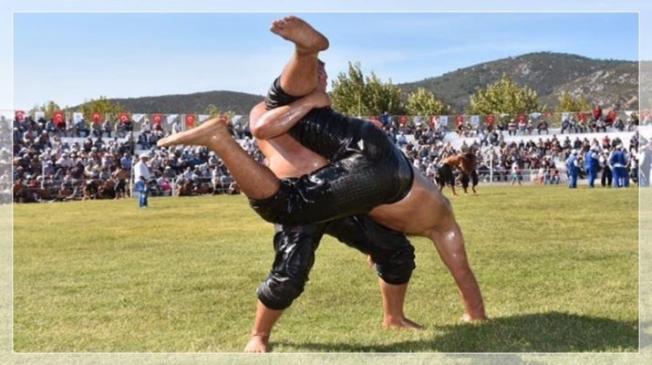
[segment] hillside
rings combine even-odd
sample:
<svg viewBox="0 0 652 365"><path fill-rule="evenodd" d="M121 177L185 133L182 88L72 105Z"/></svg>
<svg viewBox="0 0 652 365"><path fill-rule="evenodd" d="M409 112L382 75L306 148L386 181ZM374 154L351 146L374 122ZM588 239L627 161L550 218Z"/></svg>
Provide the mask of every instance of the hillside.
<svg viewBox="0 0 652 365"><path fill-rule="evenodd" d="M427 78L420 81L398 84L405 95L421 87L431 91L446 104L450 105L455 113L462 112L468 108L470 96L480 87L484 87L498 81L504 72L520 86L528 86L539 94L540 105L547 105L547 110L553 110L557 105L559 95L565 91L575 96L585 95L590 102L599 103L605 108L623 108L638 109L639 69L639 62L612 60L598 60L570 54L540 52L488 62L452 71L440 76ZM120 103L129 111L143 113L169 113L202 112L212 103L222 110L233 111L237 114L246 114L263 96L229 91L212 91L182 95L153 96L127 99L110 99ZM652 100L642 99L649 104ZM646 95L647 88L641 91Z"/></svg>
<svg viewBox="0 0 652 365"><path fill-rule="evenodd" d="M568 54L542 52L528 54L484 63L450 72L438 77L428 78L421 81L397 85L407 93L422 87L432 92L456 111L464 111L469 105L469 97L480 87L484 87L498 81L504 72L521 87L526 86L536 91L539 96L541 105L547 105L549 110L554 109L558 102L558 98L563 90L577 96L582 93L592 102L600 103L605 107L616 107L638 95L638 63L630 61L599 60ZM630 108L637 108L639 104L634 104Z"/></svg>
<svg viewBox="0 0 652 365"><path fill-rule="evenodd" d="M263 100L263 96L231 91L212 91L189 94L157 96L152 96L136 98L120 99L111 99L111 101L119 103L125 107L128 111L143 113L157 113L170 114L194 112L195 113L201 113L205 111L208 106L212 104L224 111L233 111L237 114L248 114L250 109L256 104Z"/></svg>

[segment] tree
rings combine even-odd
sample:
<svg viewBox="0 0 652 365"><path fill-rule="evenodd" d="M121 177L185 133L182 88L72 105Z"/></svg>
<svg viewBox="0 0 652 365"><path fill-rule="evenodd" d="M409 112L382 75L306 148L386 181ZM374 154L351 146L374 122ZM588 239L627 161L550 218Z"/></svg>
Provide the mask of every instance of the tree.
<svg viewBox="0 0 652 365"><path fill-rule="evenodd" d="M93 113L100 113L104 116L112 116L116 117L121 113L126 111L124 107L118 103L114 103L109 100L103 96L98 99L92 99L79 106L79 110L78 111L83 113L84 119L90 121Z"/></svg>
<svg viewBox="0 0 652 365"><path fill-rule="evenodd" d="M211 116L209 117L214 117L219 115L222 113L220 109L216 105L212 104L209 104L206 108L204 112L204 114Z"/></svg>
<svg viewBox="0 0 652 365"><path fill-rule="evenodd" d="M422 116L442 115L449 114L450 108L437 99L433 93L423 88L418 88L415 92L408 94L407 101L405 107L406 110L409 115Z"/></svg>
<svg viewBox="0 0 652 365"><path fill-rule="evenodd" d="M49 101L49 102L43 104L39 106L40 105L35 105L30 111L30 115L34 116L35 112L44 112L44 118L47 120L53 119L54 113L61 110L61 108L58 104L53 101Z"/></svg>
<svg viewBox="0 0 652 365"><path fill-rule="evenodd" d="M538 103L538 95L535 91L527 87L520 88L504 73L502 78L497 82L484 89L477 89L476 93L470 97L470 105L469 114L507 114L513 116L524 113L526 114L539 111L541 109Z"/></svg>
<svg viewBox="0 0 652 365"><path fill-rule="evenodd" d="M379 115L385 111L394 114L400 114L402 110L400 99L401 89L397 86L392 84L391 79L388 83L384 83L372 72L370 76L365 77L362 71L359 63L353 63L349 62L349 67L348 74L340 73L332 84L332 91L331 95L333 107L343 114L360 116Z"/></svg>
<svg viewBox="0 0 652 365"><path fill-rule="evenodd" d="M579 98L575 98L571 95L568 92L564 91L559 98L559 103L556 109L556 112L589 112L592 110L592 106L586 99L582 94Z"/></svg>

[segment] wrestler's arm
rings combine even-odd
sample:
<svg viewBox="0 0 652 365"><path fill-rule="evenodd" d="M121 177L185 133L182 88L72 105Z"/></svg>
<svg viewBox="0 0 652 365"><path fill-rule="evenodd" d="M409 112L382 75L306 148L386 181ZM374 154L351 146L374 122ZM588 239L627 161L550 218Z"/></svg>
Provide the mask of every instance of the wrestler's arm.
<svg viewBox="0 0 652 365"><path fill-rule="evenodd" d="M265 106L264 102L257 105L253 108L250 114L250 131L255 138L260 139L270 139L286 133L290 129L304 117L311 109L330 106L330 99L326 93L322 92L314 92L287 105L281 106L270 110L264 111Z"/></svg>

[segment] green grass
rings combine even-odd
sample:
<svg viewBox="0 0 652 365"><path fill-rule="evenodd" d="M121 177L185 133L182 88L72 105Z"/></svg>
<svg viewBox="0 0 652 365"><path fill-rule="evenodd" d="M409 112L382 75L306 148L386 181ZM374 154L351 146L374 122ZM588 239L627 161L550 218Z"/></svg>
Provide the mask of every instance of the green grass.
<svg viewBox="0 0 652 365"><path fill-rule="evenodd" d="M271 338L274 352L638 352L638 196L636 188L625 190L523 186L490 187L480 185L479 195L451 198L456 214L465 234L470 261L482 289L490 321L482 324L463 324L458 321L464 309L454 283L428 240L413 238L418 260L406 301L406 315L427 327L421 331L384 330L376 275L361 254L328 237L322 242L306 291L282 317ZM273 228L255 215L242 195L189 198L151 198L149 210L138 209L136 200L19 205L14 206L14 350L18 352L242 352L251 328L256 300L255 289L271 267Z"/></svg>

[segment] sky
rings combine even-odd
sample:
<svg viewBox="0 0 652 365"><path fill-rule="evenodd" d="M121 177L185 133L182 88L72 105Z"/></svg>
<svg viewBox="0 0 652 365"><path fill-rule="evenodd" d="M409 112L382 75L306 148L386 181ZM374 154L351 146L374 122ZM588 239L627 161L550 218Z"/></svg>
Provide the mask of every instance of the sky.
<svg viewBox="0 0 652 365"><path fill-rule="evenodd" d="M263 95L271 82L279 73L293 50L292 44L271 33L269 27L272 21L289 13L228 11L194 12L163 11L123 12L18 12L13 15L13 73L14 109L27 109L52 100L63 107L76 105L101 96L117 98L181 94L217 90L235 91ZM335 12L291 12L306 20L330 38L331 48L320 56L326 61L331 80L348 70L348 62L359 62L365 75L373 72L384 82L399 83L417 81L480 63L528 53L545 51L576 54L597 59L639 60L639 13L631 10L623 12L537 12L523 10L519 11Z"/></svg>

